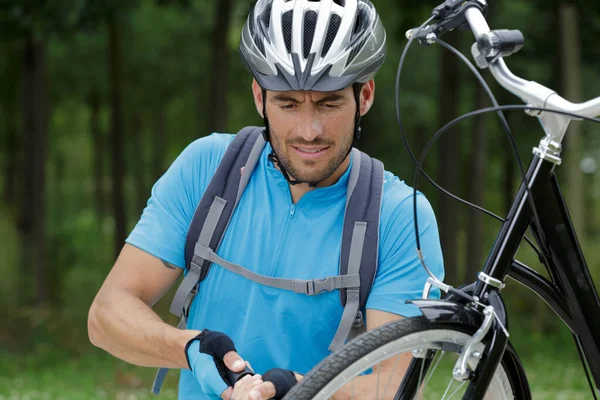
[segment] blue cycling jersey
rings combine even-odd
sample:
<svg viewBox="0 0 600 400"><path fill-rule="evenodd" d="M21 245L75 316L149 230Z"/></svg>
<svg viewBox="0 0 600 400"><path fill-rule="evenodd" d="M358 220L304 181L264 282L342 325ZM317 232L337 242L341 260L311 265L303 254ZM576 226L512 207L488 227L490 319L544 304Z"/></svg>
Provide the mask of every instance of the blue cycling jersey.
<svg viewBox="0 0 600 400"><path fill-rule="evenodd" d="M271 147L267 144L229 225L217 253L225 259L263 275L287 278L307 279L322 278L338 274L342 230L349 170L332 186L313 189L293 205L287 181L268 159ZM309 296L262 286L213 264L190 309L188 328L207 329L226 333L232 338L240 355L251 363L258 374L277 367L305 373L328 355L328 347L340 322L343 310L338 291ZM190 144L154 186L147 208L126 242L183 269L186 235L195 210L233 135L213 134ZM409 317L419 315L419 311L404 301L420 297L427 275L420 264L415 249L412 204L412 189L386 170L380 224L379 265L366 307ZM219 376L210 357L206 356L206 368L196 371L196 378L187 370L182 370L179 389L179 399L217 399L226 386ZM444 278L443 262L436 221L430 203L419 193L418 208L420 235L426 263L437 277Z"/></svg>

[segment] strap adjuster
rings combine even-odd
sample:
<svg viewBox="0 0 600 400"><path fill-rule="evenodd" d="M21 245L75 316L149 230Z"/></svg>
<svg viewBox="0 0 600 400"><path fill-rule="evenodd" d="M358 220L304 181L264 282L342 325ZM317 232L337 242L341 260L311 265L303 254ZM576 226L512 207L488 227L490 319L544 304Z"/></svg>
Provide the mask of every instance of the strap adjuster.
<svg viewBox="0 0 600 400"><path fill-rule="evenodd" d="M304 294L310 296L317 295L321 293L335 290L334 280L328 277L321 279L307 280L296 280L292 281L292 289L295 293L299 293Z"/></svg>

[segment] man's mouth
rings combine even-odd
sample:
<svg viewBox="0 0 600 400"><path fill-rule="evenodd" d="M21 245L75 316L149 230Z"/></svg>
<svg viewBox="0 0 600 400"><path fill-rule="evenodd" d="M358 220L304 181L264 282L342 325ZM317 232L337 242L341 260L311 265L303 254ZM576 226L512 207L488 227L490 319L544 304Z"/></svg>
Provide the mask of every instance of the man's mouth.
<svg viewBox="0 0 600 400"><path fill-rule="evenodd" d="M316 147L296 146L292 146L293 149L300 155L305 158L315 158L320 156L326 152L329 148L329 146L323 147Z"/></svg>
<svg viewBox="0 0 600 400"><path fill-rule="evenodd" d="M317 153L324 150L327 147L315 148L296 147L295 147L297 150L308 153Z"/></svg>

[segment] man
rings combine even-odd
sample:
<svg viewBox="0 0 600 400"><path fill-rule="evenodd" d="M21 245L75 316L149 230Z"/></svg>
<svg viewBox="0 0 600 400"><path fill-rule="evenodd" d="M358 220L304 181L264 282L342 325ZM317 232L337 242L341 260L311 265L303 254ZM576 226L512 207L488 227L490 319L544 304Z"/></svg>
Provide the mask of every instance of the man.
<svg viewBox="0 0 600 400"><path fill-rule="evenodd" d="M385 59L385 31L373 6L368 0L258 0L244 27L240 45L241 56L253 75L252 92L257 111L264 118L267 143L217 251L226 260L265 276L300 279L337 275L352 146L360 133L360 118L373 106L375 88L373 77ZM190 144L155 185L148 205L88 313L90 341L117 357L136 365L182 369L179 390L179 399L208 399L212 398L265 399L281 395L281 378L292 384L328 354L328 347L343 313L338 290L311 297L263 286L213 264L191 306L186 330L179 330L165 323L150 309L180 277L184 263L185 238L196 208L233 136L214 134ZM400 318L420 314L404 300L419 298L426 278L415 251L411 189L389 172L385 172L381 209L377 273L366 306L367 330ZM427 266L441 279L443 275L442 259L435 217L427 200L419 194L418 203L421 241ZM214 360L202 348L220 340L231 339L237 351L228 351L221 360L231 371L242 371L247 360L259 375L241 380L233 389L222 379ZM276 375L275 367L298 372L294 374ZM368 391L369 379L362 379L362 390ZM403 359L405 368L410 359Z"/></svg>

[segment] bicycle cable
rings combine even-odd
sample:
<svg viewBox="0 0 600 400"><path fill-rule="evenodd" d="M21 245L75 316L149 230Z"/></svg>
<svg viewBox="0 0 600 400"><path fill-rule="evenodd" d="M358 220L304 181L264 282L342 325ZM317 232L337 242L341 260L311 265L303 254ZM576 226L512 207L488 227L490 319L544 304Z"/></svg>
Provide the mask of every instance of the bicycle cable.
<svg viewBox="0 0 600 400"><path fill-rule="evenodd" d="M552 109L541 107L537 107L526 105L504 105L502 106L497 106L480 109L466 113L449 122L437 131L429 140L426 144L417 163L417 168L413 183L413 197L416 197L418 183L420 174L418 174L426 157L434 143L445 133L456 124L466 119L487 113L500 111L532 110L546 112L564 115L593 122L600 123L600 119L581 115L560 110Z"/></svg>
<svg viewBox="0 0 600 400"><path fill-rule="evenodd" d="M453 194L438 184L424 171L422 171L424 177L437 189L446 195L455 200L479 211L501 222L505 221L503 218L493 213L486 209L471 203ZM402 124L401 118L401 114L398 100L396 100L396 108L397 120L400 130L402 141L414 165L416 165L417 160L412 151ZM396 78L396 99L399 99L400 81L401 72L406 54L415 36L411 37L402 54ZM421 30L424 25L431 21L431 18L427 21L417 30Z"/></svg>
<svg viewBox="0 0 600 400"><path fill-rule="evenodd" d="M408 50L420 31L432 21L436 18L433 16L428 19L417 29L415 34L411 35L401 55L396 77L396 111L397 121L403 143L414 165L416 165L417 161L410 147L407 136L404 130L402 122L399 99L400 91L400 79L404 63ZM504 223L504 219L484 208L469 202L450 192L438 184L423 170L420 171L423 175L435 188L456 201L483 213ZM415 223L415 232L417 252L422 265L430 277L435 280L439 281L431 272L425 264L423 258L421 250L416 210L416 197L413 197L413 211ZM539 258L542 253L529 238L525 235L525 240L532 248ZM501 114L501 121L510 136L510 128L505 118ZM492 101L496 101L486 83L484 86L491 97Z"/></svg>
<svg viewBox="0 0 600 400"><path fill-rule="evenodd" d="M529 183L523 163L518 151L516 143L508 122L500 110L498 113L501 123L519 167L520 172L528 194L528 198L532 210L534 223L539 235L543 232L539 219L539 218L533 197L529 190ZM459 51L454 47L437 37L433 40L460 58L469 68L473 73L489 96L493 106L499 106L499 105L489 86L481 74L469 60ZM542 260L545 265L548 265L547 254L547 248L542 253L535 247L535 251Z"/></svg>

